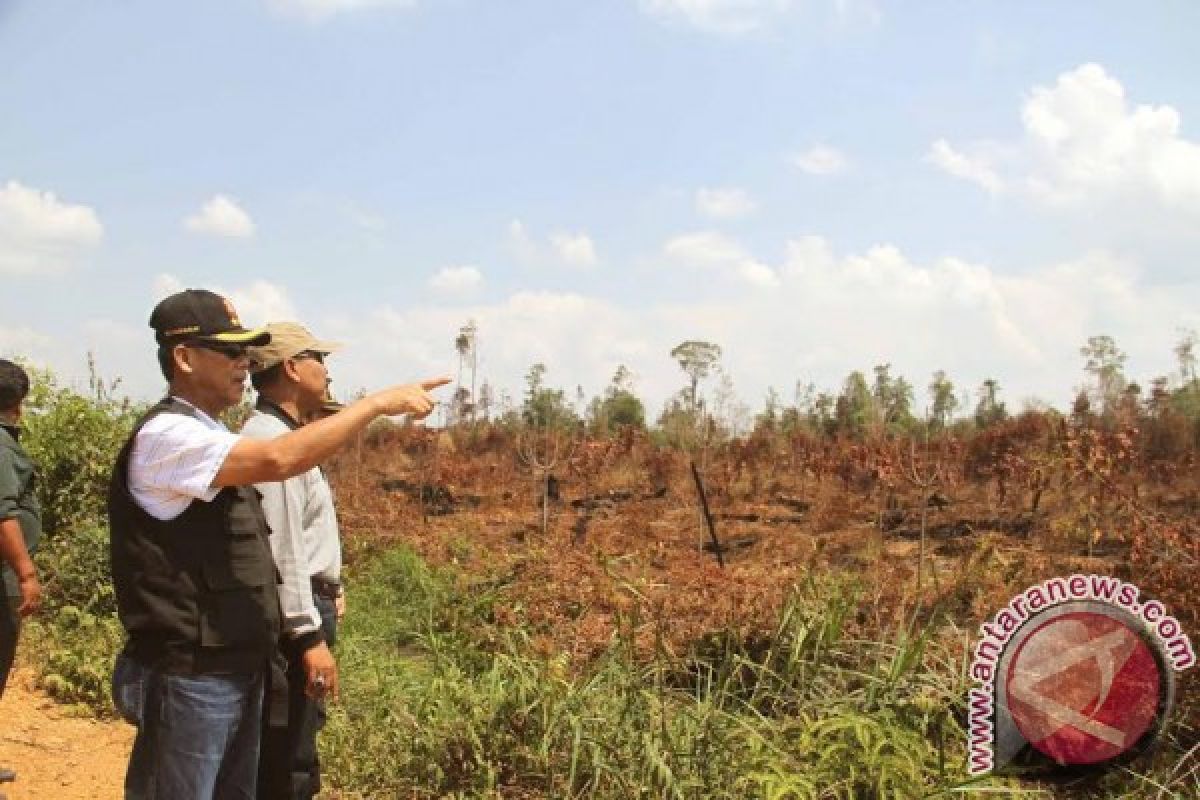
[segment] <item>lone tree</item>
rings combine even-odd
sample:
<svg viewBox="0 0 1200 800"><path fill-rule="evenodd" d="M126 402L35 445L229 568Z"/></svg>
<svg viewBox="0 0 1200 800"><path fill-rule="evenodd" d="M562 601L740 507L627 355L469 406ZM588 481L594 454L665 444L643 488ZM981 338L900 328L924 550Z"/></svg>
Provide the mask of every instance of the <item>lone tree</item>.
<svg viewBox="0 0 1200 800"><path fill-rule="evenodd" d="M592 399L589 409L589 416L593 428L598 431L608 432L616 428L630 426L638 428L645 428L645 411L642 401L633 393L634 377L631 371L623 365L619 365L609 385L601 396Z"/></svg>
<svg viewBox="0 0 1200 800"><path fill-rule="evenodd" d="M552 389L545 386L546 365L539 362L532 365L525 377L527 387L521 411L525 424L530 427L543 430L548 429L572 429L578 424L578 418L571 406L567 401L565 393L562 389Z"/></svg>
<svg viewBox="0 0 1200 800"><path fill-rule="evenodd" d="M1090 336L1086 345L1080 348L1080 353L1085 359L1085 371L1092 375L1095 381L1095 391L1105 412L1110 412L1116 409L1126 385L1123 369L1127 357L1125 353L1119 350L1112 337L1106 335Z"/></svg>
<svg viewBox="0 0 1200 800"><path fill-rule="evenodd" d="M855 436L863 436L876 416L876 401L862 371L855 370L844 379L842 391L836 398L834 412L837 431Z"/></svg>
<svg viewBox="0 0 1200 800"><path fill-rule="evenodd" d="M697 340L689 340L681 343L671 350L670 354L678 363L689 379L688 396L689 410L694 416L698 403L698 384L706 378L721 356L721 348L715 343Z"/></svg>
<svg viewBox="0 0 1200 800"><path fill-rule="evenodd" d="M1008 417L1007 410L1004 403L998 399L999 387L999 382L991 377L983 381L978 392L979 399L975 409L974 415L976 426L981 429L985 428L1002 421Z"/></svg>
<svg viewBox="0 0 1200 800"><path fill-rule="evenodd" d="M455 394L460 418L469 414L470 418L474 421L476 404L477 338L478 328L473 318L460 329L455 339L455 348L459 356L458 377L458 389ZM470 388L468 393L463 386L463 375L464 365L468 366L470 373Z"/></svg>
<svg viewBox="0 0 1200 800"><path fill-rule="evenodd" d="M959 402L955 392L955 387L943 370L938 370L933 375L928 388L932 400L931 413L932 421L937 429L944 429L950 417L957 408Z"/></svg>
<svg viewBox="0 0 1200 800"><path fill-rule="evenodd" d="M1197 358L1196 354L1197 334L1194 330L1182 330L1181 339L1174 349L1179 364L1181 383L1185 389L1194 389L1197 382Z"/></svg>
<svg viewBox="0 0 1200 800"><path fill-rule="evenodd" d="M890 373L891 363L885 363L874 367L875 380L871 390L873 401L873 416L871 420L872 433L879 436L890 430L904 430L911 427L914 420L911 409L913 398L913 386L902 376L892 377Z"/></svg>

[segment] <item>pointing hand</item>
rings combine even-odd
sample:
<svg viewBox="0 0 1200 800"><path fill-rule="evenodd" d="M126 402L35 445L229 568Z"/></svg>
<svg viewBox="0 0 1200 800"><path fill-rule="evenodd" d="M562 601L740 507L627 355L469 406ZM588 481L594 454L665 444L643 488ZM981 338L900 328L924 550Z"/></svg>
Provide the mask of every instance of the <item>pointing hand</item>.
<svg viewBox="0 0 1200 800"><path fill-rule="evenodd" d="M433 409L437 402L429 392L451 382L450 377L441 377L393 387L375 393L372 398L377 402L382 414L387 415L409 414L418 419L426 417Z"/></svg>

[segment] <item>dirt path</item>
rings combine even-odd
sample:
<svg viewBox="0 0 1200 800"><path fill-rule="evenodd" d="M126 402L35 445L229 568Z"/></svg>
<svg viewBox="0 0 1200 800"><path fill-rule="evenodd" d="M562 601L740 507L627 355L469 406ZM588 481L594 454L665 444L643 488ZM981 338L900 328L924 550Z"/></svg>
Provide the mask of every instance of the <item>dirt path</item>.
<svg viewBox="0 0 1200 800"><path fill-rule="evenodd" d="M30 673L19 671L11 676L0 705L0 765L16 770L18 777L16 783L0 785L0 794L6 794L9 800L117 800L122 797L122 782L134 731L131 726L115 721L99 721L92 718L73 716L69 710L32 687Z"/></svg>

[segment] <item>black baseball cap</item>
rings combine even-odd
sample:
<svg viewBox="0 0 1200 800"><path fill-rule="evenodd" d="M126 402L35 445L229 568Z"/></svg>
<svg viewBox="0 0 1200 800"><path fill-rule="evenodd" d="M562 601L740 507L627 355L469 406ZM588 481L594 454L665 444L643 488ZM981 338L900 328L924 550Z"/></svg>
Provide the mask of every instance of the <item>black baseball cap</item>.
<svg viewBox="0 0 1200 800"><path fill-rule="evenodd" d="M149 323L156 333L156 340L160 345L175 344L191 339L196 339L259 346L270 343L271 334L263 328L249 329L244 328L232 304L228 299L210 291L201 289L187 289L163 299L154 309L150 317Z"/></svg>

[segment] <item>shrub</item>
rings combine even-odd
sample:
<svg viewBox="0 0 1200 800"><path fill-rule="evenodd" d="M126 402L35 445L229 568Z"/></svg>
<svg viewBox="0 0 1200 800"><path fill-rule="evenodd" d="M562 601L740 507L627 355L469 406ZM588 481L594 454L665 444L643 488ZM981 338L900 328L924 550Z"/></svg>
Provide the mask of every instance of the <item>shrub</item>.
<svg viewBox="0 0 1200 800"><path fill-rule="evenodd" d="M27 647L38 668L37 684L60 701L83 706L100 715L109 715L113 712L110 683L113 661L123 642L123 630L115 614L95 614L67 605L52 614L46 613L44 619L30 622L22 637L23 647Z"/></svg>
<svg viewBox="0 0 1200 800"><path fill-rule="evenodd" d="M56 612L61 609L70 608L93 614L110 614L116 612L115 595L111 579L108 531L106 527L90 523L72 531L60 533L37 551L35 558L44 594L44 607L47 612Z"/></svg>
<svg viewBox="0 0 1200 800"><path fill-rule="evenodd" d="M37 492L42 506L44 530L48 539L82 525L92 525L104 520L107 489L113 463L141 410L126 400L113 400L111 385L105 386L97 377L92 380L93 396L83 395L72 389L59 387L50 371L27 367L31 380L31 390L26 402L22 443L37 466L38 476Z"/></svg>
<svg viewBox="0 0 1200 800"><path fill-rule="evenodd" d="M27 399L22 442L35 463L45 536L34 556L44 591L44 609L22 635L22 653L34 662L40 685L60 701L87 706L100 714L112 712L109 683L113 658L121 645L123 633L115 612L115 599L109 569L108 533L104 524L107 488L112 466L140 411L128 401L112 399L113 384L105 384L93 374L90 396L59 386L50 371L26 367L31 377L31 390Z"/></svg>

